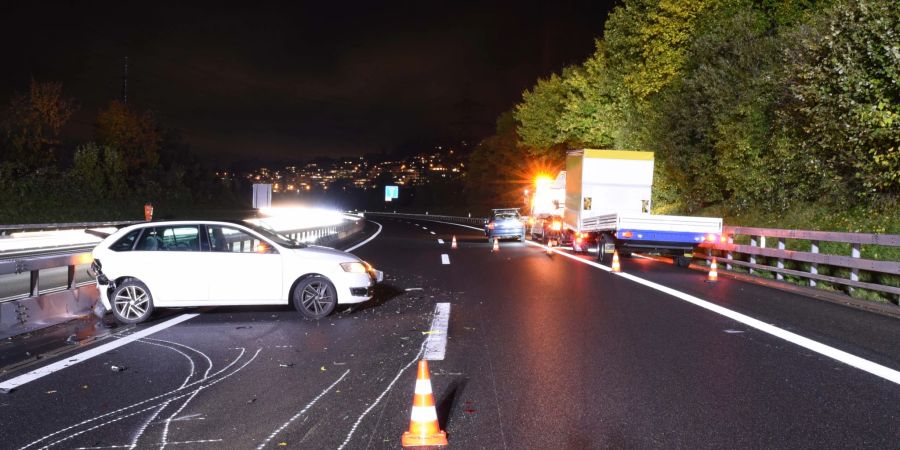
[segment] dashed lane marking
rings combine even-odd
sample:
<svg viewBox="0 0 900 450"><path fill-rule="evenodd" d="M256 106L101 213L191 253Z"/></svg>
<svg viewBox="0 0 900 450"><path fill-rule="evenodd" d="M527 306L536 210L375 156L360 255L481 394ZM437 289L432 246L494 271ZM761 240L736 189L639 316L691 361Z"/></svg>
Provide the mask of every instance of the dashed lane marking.
<svg viewBox="0 0 900 450"><path fill-rule="evenodd" d="M437 234L433 231L430 231L431 236L432 235L436 235Z"/></svg>
<svg viewBox="0 0 900 450"><path fill-rule="evenodd" d="M438 243L439 244L443 244L445 243L443 239L437 239Z"/></svg>
<svg viewBox="0 0 900 450"><path fill-rule="evenodd" d="M431 329L425 344L424 360L443 360L445 356L447 343L447 333L449 324L450 310L450 303L436 303L434 315L431 325Z"/></svg>
<svg viewBox="0 0 900 450"><path fill-rule="evenodd" d="M442 254L441 256L442 264L444 265L448 265L450 264L450 260L448 255L446 254Z"/></svg>
<svg viewBox="0 0 900 450"><path fill-rule="evenodd" d="M618 272L613 274L669 295L744 324L771 335L874 375L900 385L900 371L889 368L799 335L774 326L699 298L624 272ZM553 248L549 250L578 262L606 271L611 272L611 268ZM441 222L453 225L482 231L474 227L448 222ZM546 246L530 241L525 242L529 245L533 245L548 250Z"/></svg>

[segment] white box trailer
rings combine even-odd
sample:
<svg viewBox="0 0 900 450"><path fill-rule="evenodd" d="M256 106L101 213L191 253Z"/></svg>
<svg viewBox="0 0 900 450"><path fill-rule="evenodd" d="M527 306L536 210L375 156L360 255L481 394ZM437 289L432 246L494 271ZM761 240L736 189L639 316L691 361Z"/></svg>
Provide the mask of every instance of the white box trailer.
<svg viewBox="0 0 900 450"><path fill-rule="evenodd" d="M651 200L654 164L653 152L610 150L585 150L568 151L566 161L566 199L564 219L566 231L562 240L571 243L575 251L596 250L600 262L610 263L614 249L625 257L635 251L653 252L673 255L679 265L686 265L696 246L705 241L719 240L722 230L722 218L716 218L661 215L651 215Z"/></svg>

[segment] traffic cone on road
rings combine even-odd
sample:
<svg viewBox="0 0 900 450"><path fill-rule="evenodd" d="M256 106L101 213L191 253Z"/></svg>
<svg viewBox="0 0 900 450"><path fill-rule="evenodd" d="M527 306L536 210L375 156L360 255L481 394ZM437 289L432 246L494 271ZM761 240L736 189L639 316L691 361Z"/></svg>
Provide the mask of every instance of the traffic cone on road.
<svg viewBox="0 0 900 450"><path fill-rule="evenodd" d="M614 253L612 261L612 272L620 272L621 270L619 258L617 251L618 250L614 250Z"/></svg>
<svg viewBox="0 0 900 450"><path fill-rule="evenodd" d="M716 282L718 277L717 270L717 262L715 256L712 260L709 273L708 276L707 282Z"/></svg>
<svg viewBox="0 0 900 450"><path fill-rule="evenodd" d="M454 234L452 238L451 249L457 249L457 240Z"/></svg>
<svg viewBox="0 0 900 450"><path fill-rule="evenodd" d="M499 238L494 238L493 245L491 252L495 252L499 251Z"/></svg>
<svg viewBox="0 0 900 450"><path fill-rule="evenodd" d="M402 447L435 446L444 446L448 445L446 433L440 429L437 416L427 360L420 360L419 364L409 430L402 435L401 442Z"/></svg>
<svg viewBox="0 0 900 450"><path fill-rule="evenodd" d="M548 255L552 255L553 251L552 250L553 244L554 246L554 241L552 240L548 240L547 243L546 250L546 254Z"/></svg>

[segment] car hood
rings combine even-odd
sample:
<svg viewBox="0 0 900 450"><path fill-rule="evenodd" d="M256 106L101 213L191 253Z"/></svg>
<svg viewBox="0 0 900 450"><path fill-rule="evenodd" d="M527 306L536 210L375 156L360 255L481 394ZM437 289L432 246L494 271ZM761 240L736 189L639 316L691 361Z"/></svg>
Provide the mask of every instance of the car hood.
<svg viewBox="0 0 900 450"><path fill-rule="evenodd" d="M341 262L354 261L359 261L360 259L354 255L343 251L328 247L310 245L310 246L300 249L293 250L296 254L307 255L314 254Z"/></svg>

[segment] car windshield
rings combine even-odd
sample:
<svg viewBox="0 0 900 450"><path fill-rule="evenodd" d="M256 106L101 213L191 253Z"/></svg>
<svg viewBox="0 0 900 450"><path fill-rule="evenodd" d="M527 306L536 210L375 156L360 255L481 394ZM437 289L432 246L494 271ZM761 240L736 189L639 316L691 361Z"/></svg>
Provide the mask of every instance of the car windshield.
<svg viewBox="0 0 900 450"><path fill-rule="evenodd" d="M306 248L307 244L302 243L278 232L264 222L260 221L257 225L249 222L244 222L243 225L251 229L265 237L286 248L295 249Z"/></svg>

